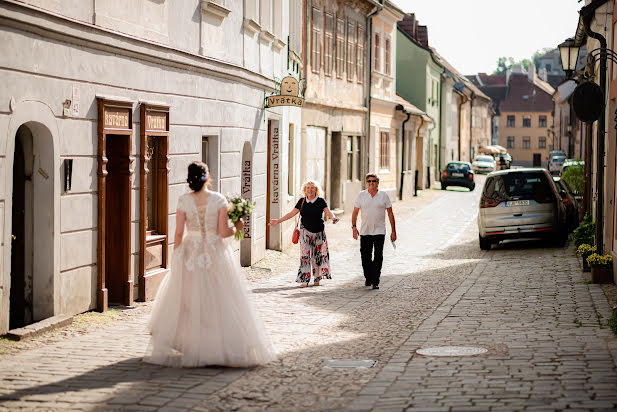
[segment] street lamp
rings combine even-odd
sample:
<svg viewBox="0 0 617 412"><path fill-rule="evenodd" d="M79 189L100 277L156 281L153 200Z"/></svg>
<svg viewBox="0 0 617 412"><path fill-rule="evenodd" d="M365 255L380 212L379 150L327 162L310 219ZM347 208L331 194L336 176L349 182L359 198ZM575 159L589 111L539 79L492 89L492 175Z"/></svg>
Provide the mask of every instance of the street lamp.
<svg viewBox="0 0 617 412"><path fill-rule="evenodd" d="M562 43L558 46L560 52L561 60L562 67L566 74L567 78L571 78L573 73L576 69L580 47L575 46L575 42L573 38L568 38Z"/></svg>

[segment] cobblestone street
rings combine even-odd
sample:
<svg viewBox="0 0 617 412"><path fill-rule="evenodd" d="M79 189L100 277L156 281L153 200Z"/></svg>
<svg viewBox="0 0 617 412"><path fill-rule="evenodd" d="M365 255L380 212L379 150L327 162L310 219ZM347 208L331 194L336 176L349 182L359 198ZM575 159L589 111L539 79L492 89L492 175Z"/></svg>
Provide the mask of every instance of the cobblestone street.
<svg viewBox="0 0 617 412"><path fill-rule="evenodd" d="M478 247L476 217L481 184L474 192L426 190L420 197L394 204L399 239L396 250L386 241L380 291L364 287L358 242L352 239L348 215L337 226L326 224L334 278L319 287L299 288L295 281L298 250L274 259L272 254L247 272L259 313L263 317L280 358L264 366L249 370L221 368L173 369L141 363L148 339L145 329L147 315L133 316L114 325L0 358L0 410L202 411L233 410L353 410L456 410L617 410L617 339L606 325L612 309L599 286L585 283L571 245L564 248L543 247L537 242L511 242L483 253ZM419 348L456 345L485 348L487 352L473 357L432 357L415 354ZM322 366L324 361L336 359L376 360L375 367L362 369L336 369Z"/></svg>

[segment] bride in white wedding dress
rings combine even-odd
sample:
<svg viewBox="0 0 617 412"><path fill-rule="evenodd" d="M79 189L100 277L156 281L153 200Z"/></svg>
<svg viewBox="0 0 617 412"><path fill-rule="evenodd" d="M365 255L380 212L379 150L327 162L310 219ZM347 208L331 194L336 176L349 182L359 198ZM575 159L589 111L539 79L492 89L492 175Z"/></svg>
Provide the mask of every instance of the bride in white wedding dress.
<svg viewBox="0 0 617 412"><path fill-rule="evenodd" d="M224 239L243 229L241 220L232 227L228 226L227 201L220 193L206 189L209 176L207 165L199 162L189 164L188 183L193 192L185 194L179 198L176 217L176 228L171 270L162 283L156 297L148 326L152 336L144 358L145 362L176 367L196 367L210 365L246 367L264 364L275 358L274 352L266 334L262 323L251 304L247 282L234 256L231 248Z"/></svg>

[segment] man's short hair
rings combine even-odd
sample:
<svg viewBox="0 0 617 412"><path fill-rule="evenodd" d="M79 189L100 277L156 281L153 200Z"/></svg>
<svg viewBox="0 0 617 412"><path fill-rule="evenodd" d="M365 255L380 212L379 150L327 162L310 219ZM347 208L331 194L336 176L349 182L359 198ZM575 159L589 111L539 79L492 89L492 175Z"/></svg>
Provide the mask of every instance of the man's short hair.
<svg viewBox="0 0 617 412"><path fill-rule="evenodd" d="M377 179L378 182L380 180L378 175L374 173L367 173L365 177L365 181L369 179L369 177L373 177Z"/></svg>

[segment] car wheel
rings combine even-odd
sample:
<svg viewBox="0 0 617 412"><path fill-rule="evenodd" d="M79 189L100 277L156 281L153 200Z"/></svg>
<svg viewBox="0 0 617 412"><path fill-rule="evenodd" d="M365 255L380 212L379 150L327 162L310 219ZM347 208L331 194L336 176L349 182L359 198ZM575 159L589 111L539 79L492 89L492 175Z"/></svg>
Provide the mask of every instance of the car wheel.
<svg viewBox="0 0 617 412"><path fill-rule="evenodd" d="M446 184L442 183L441 184L441 188L442 190L446 190L447 186Z"/></svg>
<svg viewBox="0 0 617 412"><path fill-rule="evenodd" d="M475 189L475 184L470 186L469 185L469 190L472 191Z"/></svg>
<svg viewBox="0 0 617 412"><path fill-rule="evenodd" d="M490 250L491 248L491 242L489 239L479 236L479 241L480 249L483 250Z"/></svg>

